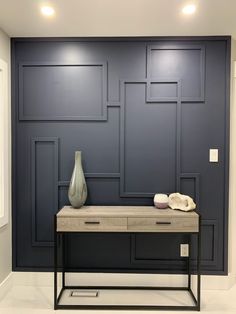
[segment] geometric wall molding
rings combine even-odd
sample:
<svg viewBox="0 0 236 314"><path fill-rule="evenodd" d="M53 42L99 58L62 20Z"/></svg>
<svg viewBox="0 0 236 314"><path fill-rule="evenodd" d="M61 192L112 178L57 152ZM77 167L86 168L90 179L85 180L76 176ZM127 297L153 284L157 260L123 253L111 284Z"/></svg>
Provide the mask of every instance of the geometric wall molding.
<svg viewBox="0 0 236 314"><path fill-rule="evenodd" d="M177 235L173 239L173 235L169 234L164 236L161 234L141 234L137 235L131 235L131 263L134 265L138 265L143 266L148 265L152 265L163 271L167 270L168 266L170 271L171 267L179 269L183 268L185 264L185 261L179 259L179 243L184 243L188 240L186 235ZM169 245L163 247L163 243L167 240ZM141 248L144 242L146 244L144 249ZM170 259L170 250L173 256ZM168 259L168 265L166 262Z"/></svg>
<svg viewBox="0 0 236 314"><path fill-rule="evenodd" d="M180 189L181 193L186 194L192 197L197 206L197 210L200 211L201 211L200 200L200 174L198 173L181 173L180 176Z"/></svg>
<svg viewBox="0 0 236 314"><path fill-rule="evenodd" d="M218 240L219 232L218 221L215 219L202 219L202 227L203 239L205 239L202 245L203 254L204 253L210 256L204 258L204 254L203 257L203 265L206 267L214 267L217 265L218 261Z"/></svg>
<svg viewBox="0 0 236 314"><path fill-rule="evenodd" d="M177 97L175 101L175 105L167 99L168 104L163 101L152 105L148 100L147 89L148 79L136 79L130 80L121 80L120 131L120 197L143 197L152 198L154 194L158 192L163 193L170 193L176 190L176 151L177 147L176 143L177 139L176 132L176 128L178 128L177 119ZM153 128L162 127L164 133L167 139L168 147L160 149L162 141L162 135L157 131L156 135ZM166 161L168 164L165 169L159 165L165 156L167 156ZM133 100L126 89L130 87L134 92L129 93L138 96ZM142 116L142 120L136 125L136 115ZM163 123L165 118L168 113L169 125ZM136 184L140 187L143 179L143 190L137 190ZM176 84L177 96L179 88L178 81L173 80ZM150 171L149 175L142 176L146 171ZM149 159L141 163L141 160L145 160L145 156ZM144 177L148 177L148 181L144 181ZM157 82L166 82L159 79ZM140 149L145 146L147 150ZM147 152L152 151L151 156ZM132 128L128 127L132 124ZM131 171L133 175L129 175ZM138 161L140 156L140 162Z"/></svg>
<svg viewBox="0 0 236 314"><path fill-rule="evenodd" d="M199 208L200 206L199 202L200 198L199 194L200 188L200 175L197 173L181 173L181 134L180 130L181 124L181 98L182 100L181 91L182 81L178 78L171 78L165 79L161 78L151 79L141 79L137 78L132 80L126 79L120 81L120 97L121 101L120 112L120 197L143 197L152 198L157 192L169 194L177 191L181 191L181 180L186 179L186 180L193 179L194 181L194 193L193 197ZM156 188L156 190L152 192L136 191L135 190L131 191L127 189L126 176L127 166L126 155L127 148L126 145L127 129L126 125L127 121L126 115L127 107L127 99L126 101L127 94L126 87L135 84L139 86L141 85L145 85L144 93L145 93L144 105L151 106L150 108L160 107L163 104L171 106L171 110L175 110L174 118L171 125L170 120L167 127L169 128L174 125L175 129L174 133L172 134L174 141L171 146L176 148L172 153L166 153L165 156L172 156L173 159L171 164L176 166L171 171L176 176L172 178L172 186L169 180L168 183L169 189ZM158 90L162 93L153 97L152 93L152 83L162 87ZM131 166L133 166L137 156L131 161ZM155 142L152 142L152 146L155 150ZM152 174L155 173L155 166L152 169ZM163 172L162 178L166 178ZM150 142L150 138L146 140ZM137 103L134 104L137 108ZM137 170L132 172L137 173ZM140 130L140 123L138 128ZM168 94L169 91L172 95Z"/></svg>
<svg viewBox="0 0 236 314"><path fill-rule="evenodd" d="M163 103L168 102L177 102L180 96L178 94L178 86L180 83L180 79L175 78L165 78L167 79L161 78L154 78L156 79L149 80L147 81L146 98L146 102L149 103L154 102L159 103L157 102Z"/></svg>
<svg viewBox="0 0 236 314"><path fill-rule="evenodd" d="M155 193L171 193L178 192L189 195L193 198L202 217L202 244L203 272L210 274L227 274L228 145L230 37L164 37L135 38L66 39L62 38L48 39L12 39L12 61L13 189L13 270L51 270L53 265L53 215L63 206L69 204L68 189L74 164L74 151L82 150L83 156L83 166L88 189L87 205L150 206ZM179 260L179 244L188 239L186 235L165 239L160 235L141 235L89 234L79 235L71 234L67 239L71 244L67 246L68 254L67 265L68 271L80 270L104 272L124 270L128 272L158 272L162 273L181 272L185 266L185 260ZM218 163L209 163L209 148L218 148L221 156ZM107 249L116 246L116 253L111 255ZM195 257L195 236L193 236L193 260ZM68 58L73 51L73 59Z"/></svg>
<svg viewBox="0 0 236 314"><path fill-rule="evenodd" d="M164 77L168 83L168 78L170 78L178 76L182 83L181 98L181 102L204 102L205 98L205 45L185 44L168 44L160 43L162 44L148 45L147 48L147 70L146 75L149 80L155 80L156 77Z"/></svg>
<svg viewBox="0 0 236 314"><path fill-rule="evenodd" d="M31 139L31 203L32 225L32 246L53 246L54 241L53 236L53 222L52 217L58 210L58 189L57 185L58 179L58 138L54 137L37 137Z"/></svg>
<svg viewBox="0 0 236 314"><path fill-rule="evenodd" d="M219 237L219 224L217 220L215 219L202 219L201 222L201 226L202 238L201 242L202 252L202 269L205 270L205 269L212 270L214 271L214 267L216 267L219 262L219 251L218 247ZM193 264L196 265L197 240L194 236L193 243L193 250L192 255L194 260Z"/></svg>
<svg viewBox="0 0 236 314"><path fill-rule="evenodd" d="M53 63L45 62L31 63L19 63L19 120L22 121L107 121L107 65L105 62L73 63Z"/></svg>
<svg viewBox="0 0 236 314"><path fill-rule="evenodd" d="M110 179L115 178L120 178L120 173L84 173L85 178L96 178L100 179L105 178L106 180L106 178ZM69 186L70 182L71 181L60 181L62 180L58 181L58 186Z"/></svg>
<svg viewBox="0 0 236 314"><path fill-rule="evenodd" d="M157 267L161 269L165 269L166 265L166 260L168 260L168 267L177 267L179 268L184 267L185 263L184 261L179 260L179 243L184 243L189 240L183 236L176 236L175 241L170 235L170 241L169 245L172 252L177 251L175 252L176 258L171 259L167 256L163 258L163 250L169 251L164 247L160 252L160 254L154 249L146 254L150 255L145 257L145 253L141 247L142 243L149 243L151 246L158 241L158 237L162 238L162 235L149 235L141 234L139 235L131 235L131 263L135 265L152 265ZM202 231L205 240L202 243L202 265L203 269L217 266L218 258L218 224L217 220L213 219L203 219L202 222ZM192 245L192 253L193 265L195 265L197 242L195 236L191 239ZM156 255L161 257L153 257ZM139 256L140 252L143 255ZM146 249L149 247L146 245ZM161 242L158 244L161 245ZM157 238L154 240L152 239Z"/></svg>

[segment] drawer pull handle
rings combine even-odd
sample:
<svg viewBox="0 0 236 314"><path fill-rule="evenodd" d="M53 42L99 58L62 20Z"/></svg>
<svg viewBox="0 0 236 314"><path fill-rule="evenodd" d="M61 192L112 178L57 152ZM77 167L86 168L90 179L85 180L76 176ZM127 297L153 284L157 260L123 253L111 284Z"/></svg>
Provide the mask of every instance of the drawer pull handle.
<svg viewBox="0 0 236 314"><path fill-rule="evenodd" d="M85 224L96 224L97 225L101 223L98 221L85 221Z"/></svg>
<svg viewBox="0 0 236 314"><path fill-rule="evenodd" d="M168 222L162 221L164 222L156 222L157 225L170 225L171 223L172 222Z"/></svg>

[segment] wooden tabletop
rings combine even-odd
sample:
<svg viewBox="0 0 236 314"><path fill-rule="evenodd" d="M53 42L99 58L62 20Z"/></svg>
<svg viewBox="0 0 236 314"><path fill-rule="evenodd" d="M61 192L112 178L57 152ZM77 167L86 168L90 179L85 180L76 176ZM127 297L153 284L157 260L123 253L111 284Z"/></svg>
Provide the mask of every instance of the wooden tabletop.
<svg viewBox="0 0 236 314"><path fill-rule="evenodd" d="M168 217L193 217L198 217L198 214L194 211L185 212L178 210L174 210L169 208L167 209L158 209L153 206L84 206L79 209L75 209L70 206L64 206L57 214L57 218L68 217L110 217Z"/></svg>

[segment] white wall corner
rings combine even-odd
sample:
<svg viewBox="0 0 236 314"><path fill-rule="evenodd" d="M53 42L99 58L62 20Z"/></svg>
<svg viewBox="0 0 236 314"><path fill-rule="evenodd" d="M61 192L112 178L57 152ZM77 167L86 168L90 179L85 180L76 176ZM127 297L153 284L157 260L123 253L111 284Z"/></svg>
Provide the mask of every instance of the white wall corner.
<svg viewBox="0 0 236 314"><path fill-rule="evenodd" d="M4 208L5 210L0 213L1 218L1 222L2 228L0 228L0 283L5 282L5 278L11 273L12 267L12 255L11 218L11 120L10 83L10 39L0 28L0 59L3 60L0 65L4 72L4 76L2 72L1 79L5 77L6 82L4 82L4 98L7 103L4 107L4 123L0 125L4 126L4 147L3 151L4 155L4 185L3 189L4 197ZM1 82L1 92L3 85Z"/></svg>

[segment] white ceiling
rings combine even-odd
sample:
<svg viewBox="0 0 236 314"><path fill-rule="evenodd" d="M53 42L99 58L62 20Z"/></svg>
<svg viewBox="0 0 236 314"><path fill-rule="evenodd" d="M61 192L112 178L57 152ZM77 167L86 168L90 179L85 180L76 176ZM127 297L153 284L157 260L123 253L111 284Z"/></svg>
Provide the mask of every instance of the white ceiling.
<svg viewBox="0 0 236 314"><path fill-rule="evenodd" d="M175 36L182 35L186 36L203 35L231 35L236 39L236 0L52 0L46 1L54 6L56 13L53 18L46 18L42 16L39 9L42 4L45 4L45 0L0 0L0 27L11 37L49 37L53 36L57 37L90 36ZM183 4L197 2L197 12L191 16L185 16L180 12Z"/></svg>

